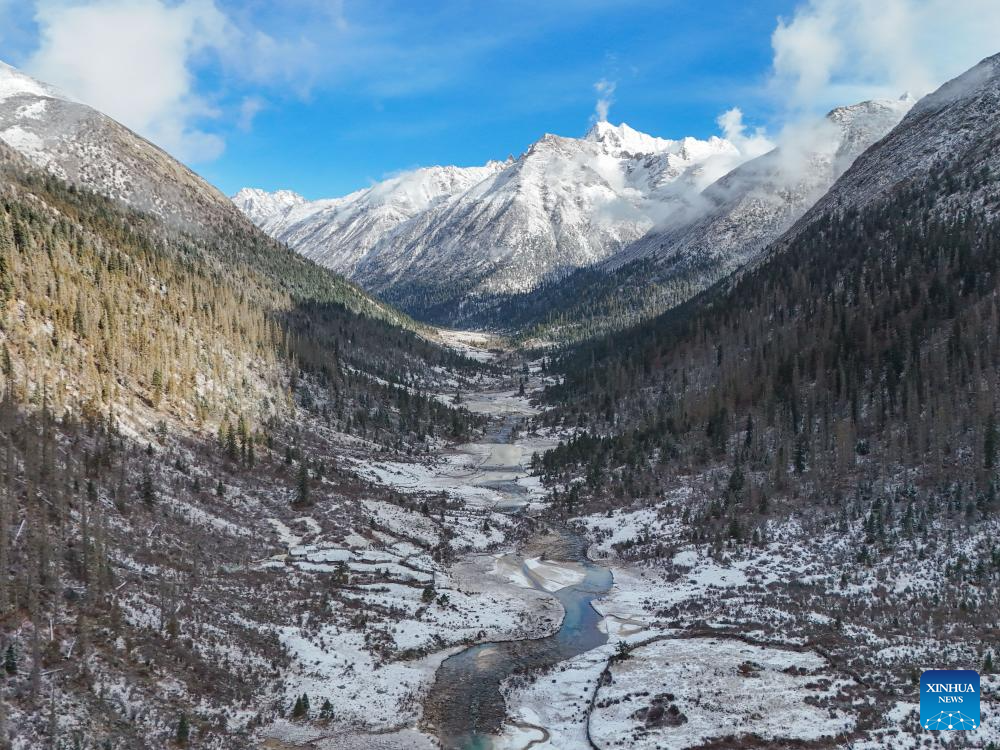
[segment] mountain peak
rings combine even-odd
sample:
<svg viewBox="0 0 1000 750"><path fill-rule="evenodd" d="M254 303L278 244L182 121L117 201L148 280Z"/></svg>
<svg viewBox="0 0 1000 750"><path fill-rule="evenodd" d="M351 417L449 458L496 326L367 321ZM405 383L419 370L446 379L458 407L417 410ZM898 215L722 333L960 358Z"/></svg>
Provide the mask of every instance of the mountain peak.
<svg viewBox="0 0 1000 750"><path fill-rule="evenodd" d="M638 133L624 122L617 126L606 120L602 120L594 123L588 131L584 138L585 140L594 141L602 141L606 138L613 135L620 137L630 133Z"/></svg>
<svg viewBox="0 0 1000 750"><path fill-rule="evenodd" d="M590 129L584 137L585 141L602 144L609 151L633 153L656 153L669 150L674 146L674 142L643 133L632 128L624 122L616 126L607 121L597 121Z"/></svg>
<svg viewBox="0 0 1000 750"><path fill-rule="evenodd" d="M69 98L53 87L41 82L0 60L0 102L12 97L21 95L65 99Z"/></svg>
<svg viewBox="0 0 1000 750"><path fill-rule="evenodd" d="M292 190L286 189L280 189L273 191L267 191L263 189L244 187L232 196L232 200L260 199L266 197L285 203L293 204L305 202L305 198Z"/></svg>
<svg viewBox="0 0 1000 750"><path fill-rule="evenodd" d="M1000 54L986 58L972 68L944 84L935 91L922 98L913 108L913 114L926 113L950 106L961 100L972 100L984 95L995 96L1000 88Z"/></svg>
<svg viewBox="0 0 1000 750"><path fill-rule="evenodd" d="M285 189L270 192L257 188L242 188L231 197L231 201L254 222L258 223L272 216L285 214L296 206L306 203L306 199L293 191Z"/></svg>

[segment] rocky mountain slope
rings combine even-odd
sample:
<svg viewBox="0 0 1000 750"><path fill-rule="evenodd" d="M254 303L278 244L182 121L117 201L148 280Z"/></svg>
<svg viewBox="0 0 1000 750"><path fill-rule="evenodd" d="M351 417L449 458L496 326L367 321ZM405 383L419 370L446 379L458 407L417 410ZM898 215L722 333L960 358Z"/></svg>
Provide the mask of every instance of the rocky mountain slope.
<svg viewBox="0 0 1000 750"><path fill-rule="evenodd" d="M715 182L697 196L688 209L690 216L681 215L669 220L667 228L651 232L608 262L615 268L635 258L652 257L663 270L663 280L682 275L686 269L699 269L705 276L698 283L704 287L746 263L804 214L867 148L890 132L913 105L915 99L905 96L897 100L874 100L835 109L820 122L803 124L786 134L778 148L744 164Z"/></svg>
<svg viewBox="0 0 1000 750"><path fill-rule="evenodd" d="M0 140L21 153L39 167L76 185L94 190L139 210L151 212L183 228L205 227L207 216L228 210L225 196L160 149L107 116L0 62Z"/></svg>
<svg viewBox="0 0 1000 750"><path fill-rule="evenodd" d="M984 188L993 180L999 168L1000 122L997 116L1000 99L1000 54L987 59L916 103L904 119L882 142L859 158L844 175L806 214L786 237L786 241L793 239L807 227L827 216L841 214L871 203L904 186L927 187L938 195L941 210L971 209L996 213L997 207L987 196L990 192ZM978 179L959 183L946 172L968 169L972 166L980 171Z"/></svg>
<svg viewBox="0 0 1000 750"><path fill-rule="evenodd" d="M431 167L407 172L341 198L309 202L291 191L281 190L271 193L253 189L243 189L233 196L233 202L262 229L316 262L348 276L354 274L359 263L379 241L391 234L404 222L463 192L503 168L500 162L491 162L481 168Z"/></svg>

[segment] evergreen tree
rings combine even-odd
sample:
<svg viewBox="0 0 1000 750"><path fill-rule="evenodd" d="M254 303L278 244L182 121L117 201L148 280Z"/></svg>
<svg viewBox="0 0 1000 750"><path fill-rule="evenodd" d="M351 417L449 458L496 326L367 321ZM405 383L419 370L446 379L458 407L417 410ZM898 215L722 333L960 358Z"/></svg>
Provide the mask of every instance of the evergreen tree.
<svg viewBox="0 0 1000 750"><path fill-rule="evenodd" d="M299 505L308 505L310 501L310 478L307 463L303 459L300 463L297 482L296 503Z"/></svg>
<svg viewBox="0 0 1000 750"><path fill-rule="evenodd" d="M989 469L993 469L995 465L998 445L998 433L995 416L992 413L988 416L985 430L983 448L983 454L984 468Z"/></svg>
<svg viewBox="0 0 1000 750"><path fill-rule="evenodd" d="M305 692L299 697L297 698L293 706L292 717L296 719L307 718L309 714L310 708L308 696Z"/></svg>
<svg viewBox="0 0 1000 750"><path fill-rule="evenodd" d="M139 491L140 498L146 505L153 505L156 500L156 492L152 477L148 469L144 474L140 482Z"/></svg>
<svg viewBox="0 0 1000 750"><path fill-rule="evenodd" d="M239 459L239 449L235 430L227 428L225 449L227 457L234 462Z"/></svg>
<svg viewBox="0 0 1000 750"><path fill-rule="evenodd" d="M325 720L330 720L333 716L333 708L332 704L329 699L330 698L325 698L321 707L320 713L320 717Z"/></svg>
<svg viewBox="0 0 1000 750"><path fill-rule="evenodd" d="M175 736L177 744L181 746L186 746L189 740L190 730L189 720L184 713L180 714L176 727Z"/></svg>
<svg viewBox="0 0 1000 750"><path fill-rule="evenodd" d="M12 676L16 675L18 672L18 667L16 655L13 644L10 644L5 652L4 661L4 669L7 675Z"/></svg>
<svg viewBox="0 0 1000 750"><path fill-rule="evenodd" d="M150 386L153 404L155 406L159 404L162 396L164 384L163 374L159 368L155 368L152 375Z"/></svg>

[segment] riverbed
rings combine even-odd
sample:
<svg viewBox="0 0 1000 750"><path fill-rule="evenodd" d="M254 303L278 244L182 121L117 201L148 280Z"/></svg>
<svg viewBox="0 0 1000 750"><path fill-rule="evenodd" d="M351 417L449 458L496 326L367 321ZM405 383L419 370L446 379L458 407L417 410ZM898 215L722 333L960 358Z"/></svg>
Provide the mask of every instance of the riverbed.
<svg viewBox="0 0 1000 750"><path fill-rule="evenodd" d="M546 638L478 644L446 659L438 669L434 686L425 704L424 720L428 728L434 730L445 750L478 750L492 747L493 741L499 736L506 717L506 707L499 687L507 679L518 672L543 671L562 661L602 645L608 638L601 626L602 618L592 606L592 601L606 593L612 584L611 574L607 569L586 561L584 541L570 531L561 528L544 535L547 559L573 562L583 567L584 577L581 582L558 589L554 594L562 606L564 614L559 630ZM540 589L544 589L544 584L528 564L524 564L524 575ZM536 549L540 542L533 540Z"/></svg>
<svg viewBox="0 0 1000 750"><path fill-rule="evenodd" d="M461 589L467 597L480 587L495 593L506 592L509 601L532 611L522 622L534 623L533 630L492 628L479 644L442 654L432 678L421 691L423 708L418 728L448 749L510 747L510 730L525 732L526 741L513 746L532 746L531 737L545 736L547 729L510 719L501 686L517 674L546 672L557 664L608 642L602 617L592 604L612 588L612 572L587 558L587 542L570 528L540 518L548 495L537 477L531 475L532 458L566 439L565 430L531 431L531 420L540 410L518 391L516 378L496 378L462 386L461 406L489 418L483 435L465 444L439 446L434 454L414 460L357 460L355 469L360 476L413 496L444 495L474 517L506 517L507 523L494 525L521 529L505 546L487 551L469 548L440 576L450 594ZM511 619L503 609L484 608L481 623L505 622ZM527 392L541 385L542 375L535 368ZM440 394L439 399L451 402L455 392Z"/></svg>
<svg viewBox="0 0 1000 750"><path fill-rule="evenodd" d="M507 716L501 685L514 674L547 670L560 662L604 644L608 638L592 602L606 593L613 583L610 571L586 558L586 540L566 527L545 525L513 557L521 561L520 571L513 571L523 584L551 593L560 601L564 614L558 632L543 638L477 644L448 658L438 667L434 685L424 705L424 727L435 734L445 750L486 750L499 738ZM523 513L529 511L531 491L524 483L527 471L525 458L535 447L520 441L525 417L534 412L525 400L505 394L479 393L469 398L470 405L481 413L489 414L495 418L482 441L458 447L459 452L470 457L482 457L482 461L467 463L464 472L450 474L473 487L489 488L498 495L493 508L509 513ZM582 579L567 585L545 572L547 565L561 571L563 564L579 569ZM492 403L500 407L491 413Z"/></svg>

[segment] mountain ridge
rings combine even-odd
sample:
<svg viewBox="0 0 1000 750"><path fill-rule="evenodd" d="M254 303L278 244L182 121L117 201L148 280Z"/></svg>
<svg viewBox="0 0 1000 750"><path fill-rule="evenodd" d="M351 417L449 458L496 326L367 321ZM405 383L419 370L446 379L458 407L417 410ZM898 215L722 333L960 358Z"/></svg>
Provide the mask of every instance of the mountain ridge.
<svg viewBox="0 0 1000 750"><path fill-rule="evenodd" d="M364 224L356 235L322 214L325 209L343 211L346 205L360 203L368 194L362 190L342 198L312 202L313 210L297 205L263 217L250 202L266 200L245 190L233 197L265 229L306 255L345 272L368 289L414 313L442 304L455 310L485 294L531 291L543 281L604 259L654 226L651 216L681 203L676 195L702 186L749 156L724 138L667 140L641 133L624 124L618 125L598 122L580 139L545 133L517 158L488 164L480 173L460 172L479 179L458 185L454 192L441 191L440 199L393 222ZM273 217L297 215L310 217L292 231ZM447 169L433 166L410 174ZM392 180L381 184L392 194Z"/></svg>
<svg viewBox="0 0 1000 750"><path fill-rule="evenodd" d="M439 324L502 327L513 319L516 327L535 326L554 316L564 319L578 304L571 292L551 295L552 285L585 283L595 293L615 295L636 283L633 272L615 273L638 259L653 259L652 277L643 269L641 285L659 287L632 313L617 321L646 316L685 299L748 261L804 213L864 149L891 129L914 101L905 96L897 100L869 101L832 110L825 119L784 137L777 148L758 154L721 137L665 139L636 131L625 123L596 122L581 139L545 133L514 160L490 163L495 168L487 174L461 173L475 178L410 211L388 212L365 204L370 191L380 187L392 197L392 180L344 197L303 203L289 191L266 193L244 189L233 199L259 226L308 257L338 269L385 300ZM607 290L594 290L594 281L606 273ZM410 173L414 177L448 168L432 167ZM349 216L350 222L330 217L337 212Z"/></svg>

